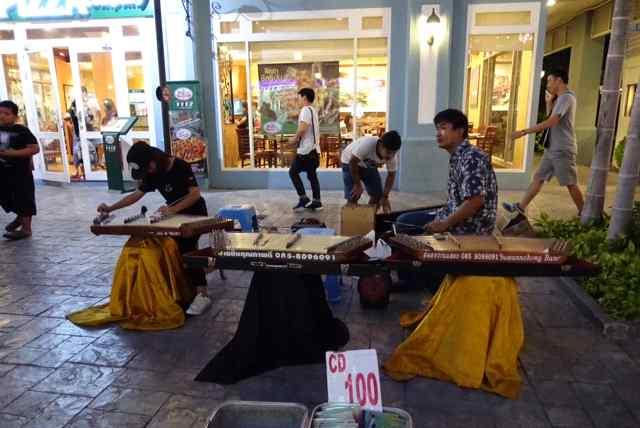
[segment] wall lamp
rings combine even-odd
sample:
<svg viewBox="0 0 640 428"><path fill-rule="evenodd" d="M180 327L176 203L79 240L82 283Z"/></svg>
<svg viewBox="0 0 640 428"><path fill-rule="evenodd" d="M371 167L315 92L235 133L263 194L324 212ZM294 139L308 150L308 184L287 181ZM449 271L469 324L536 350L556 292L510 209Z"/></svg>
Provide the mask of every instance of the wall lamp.
<svg viewBox="0 0 640 428"><path fill-rule="evenodd" d="M434 7L432 11L426 20L426 27L427 43L430 47L434 44L435 36L439 34L440 30L441 19L436 12Z"/></svg>

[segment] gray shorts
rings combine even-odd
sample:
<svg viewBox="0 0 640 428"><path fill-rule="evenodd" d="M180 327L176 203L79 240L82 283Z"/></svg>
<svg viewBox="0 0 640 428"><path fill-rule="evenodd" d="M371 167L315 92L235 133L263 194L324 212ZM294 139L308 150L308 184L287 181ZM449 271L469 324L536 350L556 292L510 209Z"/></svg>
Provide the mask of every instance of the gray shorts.
<svg viewBox="0 0 640 428"><path fill-rule="evenodd" d="M534 179L545 181L549 181L555 176L561 186L577 185L577 176L576 155L570 152L557 152L552 154L546 151L545 151L540 164L534 176Z"/></svg>

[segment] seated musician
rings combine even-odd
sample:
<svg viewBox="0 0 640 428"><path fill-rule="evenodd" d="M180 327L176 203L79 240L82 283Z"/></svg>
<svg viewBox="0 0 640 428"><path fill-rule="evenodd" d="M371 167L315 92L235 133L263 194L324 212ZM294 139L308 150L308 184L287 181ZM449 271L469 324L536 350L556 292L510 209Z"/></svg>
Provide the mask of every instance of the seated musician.
<svg viewBox="0 0 640 428"><path fill-rule="evenodd" d="M364 136L348 145L343 151L341 157L344 191L344 196L348 203L357 203L365 188L370 197L369 204L381 207L385 213L390 212L389 194L395 181L397 165L397 154L401 146L401 136L394 130L384 133L381 137L373 136ZM386 164L387 174L383 190L381 178L378 168Z"/></svg>
<svg viewBox="0 0 640 428"><path fill-rule="evenodd" d="M165 215L184 214L206 216L207 212L206 204L200 193L196 179L189 164L183 160L169 155L142 142L133 144L127 155L127 161L131 169L132 177L140 182L139 189L111 205L103 203L98 206L98 212L107 213L132 205L141 199L146 193L158 190L166 200L167 205L160 208L159 212ZM196 296L186 312L191 315L200 315L212 304L207 292L206 274L204 270L190 268L185 270L191 287L195 287L197 292ZM177 239L179 250L181 254L197 250L199 236Z"/></svg>
<svg viewBox="0 0 640 428"><path fill-rule="evenodd" d="M449 232L453 234L491 234L495 226L496 219L498 191L496 178L491 162L485 153L467 141L468 119L460 110L448 109L438 113L434 118L438 146L450 153L448 188L448 197L446 205L438 210L410 212L400 215L397 219L397 232L410 234L437 233Z"/></svg>

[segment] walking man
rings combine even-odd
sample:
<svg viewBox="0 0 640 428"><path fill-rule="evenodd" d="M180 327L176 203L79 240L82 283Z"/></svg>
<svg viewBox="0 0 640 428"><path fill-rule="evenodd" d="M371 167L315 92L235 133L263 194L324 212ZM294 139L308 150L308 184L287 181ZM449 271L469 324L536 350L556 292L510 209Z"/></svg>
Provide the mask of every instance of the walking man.
<svg viewBox="0 0 640 428"><path fill-rule="evenodd" d="M299 198L299 202L292 210L299 212L308 209L318 211L323 209L320 197L320 187L318 177L316 172L320 162L319 127L317 111L312 105L315 98L315 94L312 88L303 88L298 93L298 100L301 106L298 122L298 129L291 141L297 145L297 154L290 168L289 173L292 182L297 192ZM312 201L307 196L300 175L302 171L306 172L312 191Z"/></svg>
<svg viewBox="0 0 640 428"><path fill-rule="evenodd" d="M575 129L576 95L567 87L568 79L567 72L563 70L554 70L547 74L547 90L551 95L556 97L554 106L548 118L544 121L530 128L513 132L512 139L518 139L528 134L541 132L549 128L549 141L539 166L530 185L520 202L514 203L503 202L503 207L510 213L518 213L524 215L527 207L540 191L546 181L550 181L552 177L556 177L560 185L566 187L580 215L584 202L582 193L577 183L577 174L576 159L577 149Z"/></svg>

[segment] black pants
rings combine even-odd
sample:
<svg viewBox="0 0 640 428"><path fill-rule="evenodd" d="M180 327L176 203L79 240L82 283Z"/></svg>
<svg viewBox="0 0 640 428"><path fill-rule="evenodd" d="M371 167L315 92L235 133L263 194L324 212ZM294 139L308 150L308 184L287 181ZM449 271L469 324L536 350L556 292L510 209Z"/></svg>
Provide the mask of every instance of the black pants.
<svg viewBox="0 0 640 428"><path fill-rule="evenodd" d="M319 156L318 151L314 150L307 155L297 155L292 164L289 170L289 174L292 182L299 196L302 197L306 196L305 188L300 177L300 172L306 172L309 181L311 185L313 200L320 200L320 186L316 171L319 166Z"/></svg>
<svg viewBox="0 0 640 428"><path fill-rule="evenodd" d="M33 176L30 170L20 170L16 168L8 168L0 163L0 206L7 212L13 212L18 216L27 217L36 215L35 188Z"/></svg>

